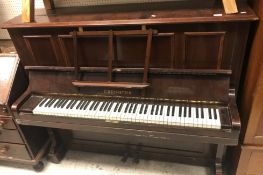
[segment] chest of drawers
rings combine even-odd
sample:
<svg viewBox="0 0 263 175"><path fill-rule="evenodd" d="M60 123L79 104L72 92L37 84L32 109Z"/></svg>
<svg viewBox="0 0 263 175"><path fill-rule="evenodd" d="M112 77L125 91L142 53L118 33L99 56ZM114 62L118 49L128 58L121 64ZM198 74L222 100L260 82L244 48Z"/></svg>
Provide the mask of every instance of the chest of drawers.
<svg viewBox="0 0 263 175"><path fill-rule="evenodd" d="M26 90L28 82L25 72L19 64L19 57L15 54L0 54L0 116L0 161L10 161L18 163L23 163L33 165L34 170L38 171L42 170L44 166L41 160L44 155L45 151L48 147L48 136L47 131L43 128L33 127L29 127L25 126L21 127L16 123L11 110L11 106L14 101Z"/></svg>

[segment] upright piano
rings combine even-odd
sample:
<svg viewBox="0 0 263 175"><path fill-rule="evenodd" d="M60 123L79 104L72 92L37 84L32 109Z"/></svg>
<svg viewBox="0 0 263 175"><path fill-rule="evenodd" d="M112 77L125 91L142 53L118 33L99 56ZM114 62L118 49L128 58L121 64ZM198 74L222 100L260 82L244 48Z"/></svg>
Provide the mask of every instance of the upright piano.
<svg viewBox="0 0 263 175"><path fill-rule="evenodd" d="M122 155L123 162L130 158L138 163L140 158L167 160L211 166L215 167L215 174L222 174L222 164L225 157L226 147L237 145L240 131L240 121L236 103L236 97L251 24L258 19L244 0L238 1L239 14L225 15L221 2L217 0L204 1L204 0L186 1L182 1L121 5L112 5L85 7L58 8L50 10L37 10L34 23L21 23L21 15L3 24L1 28L7 28L29 77L29 85L27 90L12 106L16 121L20 125L29 125L49 128L49 133L53 143L50 150L50 155L56 163L63 157L57 153L66 148Z"/></svg>

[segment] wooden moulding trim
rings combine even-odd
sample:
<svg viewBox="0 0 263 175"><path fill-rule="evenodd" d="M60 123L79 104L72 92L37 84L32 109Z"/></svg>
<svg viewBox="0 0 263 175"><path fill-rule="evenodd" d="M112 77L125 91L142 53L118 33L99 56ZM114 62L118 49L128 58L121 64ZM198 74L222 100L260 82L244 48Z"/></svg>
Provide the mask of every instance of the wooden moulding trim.
<svg viewBox="0 0 263 175"><path fill-rule="evenodd" d="M90 31L76 32L77 36L84 37L93 37L91 36L100 37L98 36L103 37L108 37L111 33L115 36L122 36L139 35L148 35L149 31L147 30L127 30L129 31L125 30L127 31ZM154 29L153 34L158 35L158 31ZM73 32L68 33L71 35L73 35Z"/></svg>
<svg viewBox="0 0 263 175"><path fill-rule="evenodd" d="M187 61L187 55L189 46L188 45L191 37L195 37L204 36L204 37L208 36L212 36L219 37L219 41L218 52L216 60L216 67L217 69L221 69L222 59L223 59L224 43L226 32L227 31L220 31L216 32L184 32L185 39L184 50L184 66L186 65Z"/></svg>
<svg viewBox="0 0 263 175"><path fill-rule="evenodd" d="M181 69L161 68L149 68L149 73L164 73L183 74L195 74L218 75L220 74L225 75L229 75L233 74L231 70L217 69ZM48 66L25 66L25 69L29 71L53 71L68 72L72 72L74 71L74 67L68 67ZM80 67L80 72L107 72L109 68L105 67ZM115 68L111 71L113 72L126 73L126 72L143 73L144 68Z"/></svg>
<svg viewBox="0 0 263 175"><path fill-rule="evenodd" d="M158 37L172 37L176 34L172 33L153 33L154 38L155 36ZM72 35L58 35L59 38L71 38L71 39L73 38ZM84 34L83 34L81 34L77 36L85 37L85 36ZM103 36L100 37L108 37L109 33L106 35L106 34ZM118 35L114 34L117 36L126 36L126 34L124 35L120 35L116 34ZM147 34L140 34L144 36ZM97 37L99 37L97 35L93 35ZM90 37L91 36L86 36L86 37ZM113 33L115 33L114 30Z"/></svg>
<svg viewBox="0 0 263 175"><path fill-rule="evenodd" d="M73 81L72 84L77 87L97 87L114 88L119 88L136 89L144 89L150 86L149 85L148 83L140 83L124 82L95 82L79 81Z"/></svg>

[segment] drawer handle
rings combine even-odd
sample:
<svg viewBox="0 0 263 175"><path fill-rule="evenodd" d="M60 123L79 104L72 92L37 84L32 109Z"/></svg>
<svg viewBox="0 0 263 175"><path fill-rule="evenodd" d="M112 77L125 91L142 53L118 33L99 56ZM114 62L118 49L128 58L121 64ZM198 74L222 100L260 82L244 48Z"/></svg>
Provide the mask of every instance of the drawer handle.
<svg viewBox="0 0 263 175"><path fill-rule="evenodd" d="M0 133L1 135L5 122L4 121L0 120Z"/></svg>
<svg viewBox="0 0 263 175"><path fill-rule="evenodd" d="M3 107L2 110L3 113L7 113L8 111L6 107Z"/></svg>
<svg viewBox="0 0 263 175"><path fill-rule="evenodd" d="M7 146L1 146L0 149L0 154L6 154L9 149L9 147Z"/></svg>

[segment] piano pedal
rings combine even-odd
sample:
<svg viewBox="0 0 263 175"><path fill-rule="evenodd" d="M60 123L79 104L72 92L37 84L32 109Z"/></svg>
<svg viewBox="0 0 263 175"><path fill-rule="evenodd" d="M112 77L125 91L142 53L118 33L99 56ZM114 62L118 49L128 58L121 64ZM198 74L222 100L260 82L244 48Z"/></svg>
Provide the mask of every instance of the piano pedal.
<svg viewBox="0 0 263 175"><path fill-rule="evenodd" d="M53 163L57 163L56 164L60 163L60 162L64 157L66 152L66 148L65 148L64 144L60 144L59 147L58 147L51 149L47 156L47 160Z"/></svg>
<svg viewBox="0 0 263 175"><path fill-rule="evenodd" d="M57 134L54 130L49 128L48 131L49 136L51 140L51 143L47 157L47 160L53 163L54 163L58 164L64 157L66 152L66 148L63 142L62 142Z"/></svg>
<svg viewBox="0 0 263 175"><path fill-rule="evenodd" d="M139 164L140 160L140 153L142 148L142 144L138 144L136 147L135 151L133 155L133 163L138 164Z"/></svg>
<svg viewBox="0 0 263 175"><path fill-rule="evenodd" d="M130 149L130 145L128 144L127 143L125 150L125 151L121 160L123 163L126 163L128 159L130 156L130 151L131 153Z"/></svg>

